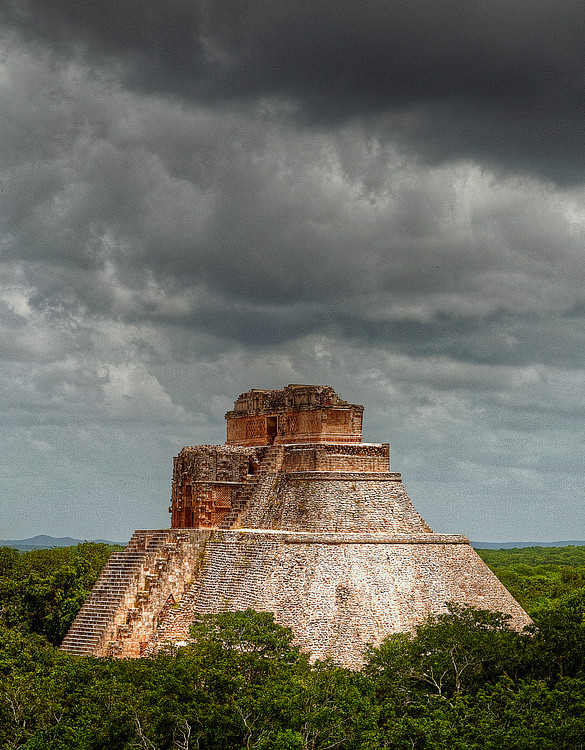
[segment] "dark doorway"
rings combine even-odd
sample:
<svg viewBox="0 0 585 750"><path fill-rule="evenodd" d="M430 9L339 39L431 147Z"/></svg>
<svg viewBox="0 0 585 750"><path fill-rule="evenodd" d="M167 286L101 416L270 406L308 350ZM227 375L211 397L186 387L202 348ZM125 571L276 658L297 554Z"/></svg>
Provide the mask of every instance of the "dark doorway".
<svg viewBox="0 0 585 750"><path fill-rule="evenodd" d="M277 434L277 417L267 417L266 428L267 426L267 438L269 443L273 444L274 441Z"/></svg>

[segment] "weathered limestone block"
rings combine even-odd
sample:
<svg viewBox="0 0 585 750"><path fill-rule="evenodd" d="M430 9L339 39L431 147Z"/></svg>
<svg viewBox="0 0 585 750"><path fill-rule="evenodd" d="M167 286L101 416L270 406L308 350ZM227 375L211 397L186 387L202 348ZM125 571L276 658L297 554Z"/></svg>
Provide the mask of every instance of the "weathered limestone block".
<svg viewBox="0 0 585 750"><path fill-rule="evenodd" d="M249 608L273 612L278 623L293 629L296 642L314 658L331 658L346 666L357 668L361 665L363 651L367 644L377 644L390 633L412 630L430 615L447 612L446 601L500 611L511 615L513 627L521 628L531 622L526 614L483 562L464 537L432 534L307 534L245 529L237 531L212 532L199 578L191 592L188 611L167 640L187 641L191 612L207 614Z"/></svg>
<svg viewBox="0 0 585 750"><path fill-rule="evenodd" d="M404 488L399 474L372 474L302 473L279 474L276 479L269 477L264 479L248 511L243 514L240 525L249 528L263 528L295 531L342 531L349 532L368 531L411 532L432 531L415 509Z"/></svg>

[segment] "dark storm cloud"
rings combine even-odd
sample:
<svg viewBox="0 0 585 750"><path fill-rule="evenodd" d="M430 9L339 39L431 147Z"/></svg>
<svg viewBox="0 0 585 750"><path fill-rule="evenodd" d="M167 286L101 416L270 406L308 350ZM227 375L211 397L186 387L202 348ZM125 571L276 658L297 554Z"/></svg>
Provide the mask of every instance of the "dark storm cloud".
<svg viewBox="0 0 585 750"><path fill-rule="evenodd" d="M341 311L336 322L331 328L350 340L360 341L374 347L390 348L405 353L414 358L445 356L457 362L522 367L544 362L568 369L580 368L584 365L585 327L582 315L570 312L561 315L537 314L516 315L500 312L480 317L437 314L425 322L413 320L391 321L374 321L356 317L344 316Z"/></svg>
<svg viewBox="0 0 585 750"><path fill-rule="evenodd" d="M208 336L212 350L222 341L264 348L318 332L428 356L442 351L462 360L527 362L550 351L543 343L552 313L562 315L582 301L585 281L581 199L578 192L561 194L535 180L497 179L470 163L425 169L355 124L329 132L300 130L270 111L229 113L199 106L188 108L164 98L124 91L116 82L95 79L82 69L53 70L43 59L15 55L1 97L4 132L10 146L1 195L4 261L21 267L31 290L27 303L49 320L78 327L85 318L174 327L178 336L195 327ZM567 364L579 360L578 326L563 327L567 348L559 354ZM545 316L538 347L529 332Z"/></svg>
<svg viewBox="0 0 585 750"><path fill-rule="evenodd" d="M549 538L547 511L552 493L557 500L556 529L571 529L582 515L585 318L585 194L581 180L582 7L539 3L264 3L15 2L0 4L4 48L0 63L0 401L2 492L17 497L34 456L35 525L10 536L40 533L87 535L117 537L120 515L111 511L115 497L128 535L136 525L164 525L171 457L186 443L224 441L223 416L238 394L252 387L277 387L294 382L331 383L343 398L366 405L365 439L392 441L394 469L403 471L415 499L434 527L500 539L523 536ZM62 518L73 519L79 497L79 527L62 528ZM538 175L550 175L566 184L559 187Z"/></svg>
<svg viewBox="0 0 585 750"><path fill-rule="evenodd" d="M192 2L177 0L162 4L155 0L80 2L73 0L16 0L4 5L2 20L30 39L40 39L61 55L81 55L93 65L122 71L127 81L144 91L173 93L192 101L223 103L270 98L291 102L296 121L331 126L362 115L374 130L398 136L429 161L471 156L509 168L541 174L563 183L581 182L585 175L581 158L585 101L585 6L580 2L557 3L552 0L492 2L449 0L413 0L409 2L349 2L341 0L298 0L292 4L257 1Z"/></svg>

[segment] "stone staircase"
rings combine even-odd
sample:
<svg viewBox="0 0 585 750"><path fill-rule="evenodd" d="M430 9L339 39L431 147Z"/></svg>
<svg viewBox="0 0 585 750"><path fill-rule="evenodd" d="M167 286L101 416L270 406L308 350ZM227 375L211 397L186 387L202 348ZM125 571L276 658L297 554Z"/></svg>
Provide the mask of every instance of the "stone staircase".
<svg viewBox="0 0 585 750"><path fill-rule="evenodd" d="M143 654L143 645L150 641L158 626L161 632L153 640L153 644L175 639L184 632L188 638L188 626L191 620L193 601L197 591L197 585L190 586L196 564L196 557L187 553L190 548L189 535L195 530L168 529L136 531L124 551L112 554L88 597L77 615L60 647L66 653L83 656L135 656L138 647ZM255 474L250 476L248 484L219 527L223 529L235 529L252 504L255 495L262 496L271 489L282 466L285 446L271 446L265 453ZM180 601L180 606L164 608L170 594L172 603L177 596ZM191 561L186 567L183 558L187 554ZM173 570L180 562L182 573ZM183 579L184 588L178 579ZM148 652L154 651L149 645ZM173 580L169 584L169 574Z"/></svg>
<svg viewBox="0 0 585 750"><path fill-rule="evenodd" d="M220 529L231 529L237 527L237 523L249 506L252 498L257 490L259 482L268 475L278 473L282 467L284 452L284 446L278 445L269 448L259 465L257 473L251 476L248 481L248 485L234 504L223 521L219 526Z"/></svg>
<svg viewBox="0 0 585 750"><path fill-rule="evenodd" d="M75 619L60 647L63 651L77 655L93 655L101 644L107 632L113 625L116 614L139 580L144 579L144 589L135 592L137 603L148 598L150 587L156 582L157 572L163 570L169 557L177 547L176 535L169 530L156 531L135 531L125 551L112 554L92 590ZM123 628L132 629L131 624L118 625L118 632L114 631L114 637L125 635ZM143 576L142 572L145 567L155 571ZM136 607L136 615L139 616L139 607ZM130 607L130 623L132 619Z"/></svg>

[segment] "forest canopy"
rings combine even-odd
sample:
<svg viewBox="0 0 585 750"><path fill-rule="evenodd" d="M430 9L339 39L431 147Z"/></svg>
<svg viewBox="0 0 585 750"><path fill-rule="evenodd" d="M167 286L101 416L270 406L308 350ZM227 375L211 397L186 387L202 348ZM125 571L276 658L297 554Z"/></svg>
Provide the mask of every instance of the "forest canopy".
<svg viewBox="0 0 585 750"><path fill-rule="evenodd" d="M193 644L144 659L124 660L72 657L56 647L112 550L105 545L87 543L74 547L21 553L9 548L0 548L0 744L1 748L107 750L194 748L201 750L256 748L260 750L393 749L568 749L585 748L585 548L530 548L526 550L479 551L532 616L535 623L523 634L510 629L506 615L453 605L444 614L431 618L410 634L395 634L367 650L362 671L351 671L326 660L313 662L294 645L292 632L278 625L269 613L237 612L197 617L192 630Z"/></svg>

